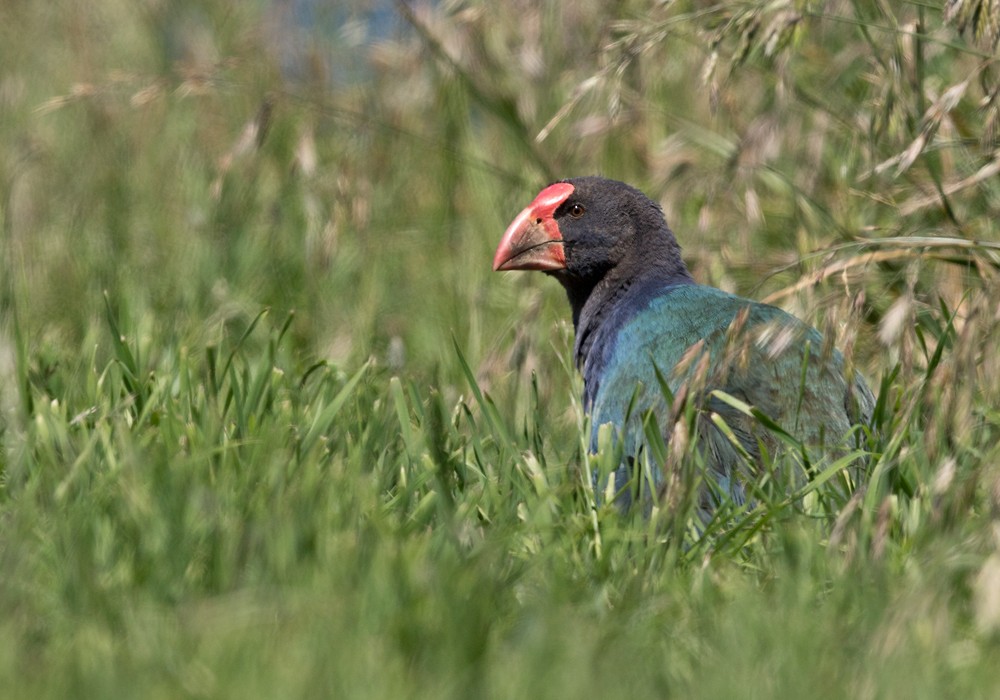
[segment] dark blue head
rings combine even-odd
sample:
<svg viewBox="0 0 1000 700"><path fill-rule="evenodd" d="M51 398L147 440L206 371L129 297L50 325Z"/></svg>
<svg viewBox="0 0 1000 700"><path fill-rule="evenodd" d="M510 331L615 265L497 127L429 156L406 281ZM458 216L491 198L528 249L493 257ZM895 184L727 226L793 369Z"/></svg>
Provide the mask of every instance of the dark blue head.
<svg viewBox="0 0 1000 700"><path fill-rule="evenodd" d="M690 276L681 258L680 247L665 221L660 207L637 189L624 183L599 177L579 177L548 185L511 223L498 246L494 260L494 270L540 270L557 278L566 290L573 310L574 322L578 322L585 306L618 297L622 291L637 282L669 284L690 281Z"/></svg>

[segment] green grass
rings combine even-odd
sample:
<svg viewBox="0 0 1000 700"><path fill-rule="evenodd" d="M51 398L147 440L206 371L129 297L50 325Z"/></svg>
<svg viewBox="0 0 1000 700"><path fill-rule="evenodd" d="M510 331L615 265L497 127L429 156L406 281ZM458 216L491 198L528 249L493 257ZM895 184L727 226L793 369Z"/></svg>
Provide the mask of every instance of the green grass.
<svg viewBox="0 0 1000 700"><path fill-rule="evenodd" d="M622 3L512 10L494 2L398 11L410 30L353 44L342 17L291 61L261 27L266 9L226 2L5 3L0 10L0 533L0 684L4 697L832 697L996 697L1000 645L1000 336L997 215L995 61L965 2L959 34L932 5L916 3ZM616 463L611 451L589 456L563 292L544 276L490 273L491 253L508 221L550 178L597 172L630 181L661 201L698 280L782 305L832 336L879 394L868 489L847 502L823 475L800 500L771 487L758 507L692 533L683 507L647 521L593 506L588 470ZM653 450L695 474L698 452L678 438Z"/></svg>

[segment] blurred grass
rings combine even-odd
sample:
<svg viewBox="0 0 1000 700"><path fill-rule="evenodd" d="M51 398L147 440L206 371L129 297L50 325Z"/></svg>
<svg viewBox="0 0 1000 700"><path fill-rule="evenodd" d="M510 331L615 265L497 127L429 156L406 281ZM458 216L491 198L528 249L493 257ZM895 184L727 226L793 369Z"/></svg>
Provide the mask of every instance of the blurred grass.
<svg viewBox="0 0 1000 700"><path fill-rule="evenodd" d="M634 3L393 5L394 22L365 37L366 5L337 8L312 32L289 21L289 6L196 1L136 4L6 2L0 9L0 576L0 683L8 697L473 697L664 696L995 697L1000 621L1000 365L997 358L997 64L964 3L960 35L934 6L916 3ZM551 279L490 273L491 251L507 222L549 178L595 172L630 181L661 201L697 279L758 298L771 298L831 334L880 389L871 487L832 515L817 503L841 503L823 486L802 506L777 501L680 546L683 514L651 524L590 507L587 456L565 303Z"/></svg>

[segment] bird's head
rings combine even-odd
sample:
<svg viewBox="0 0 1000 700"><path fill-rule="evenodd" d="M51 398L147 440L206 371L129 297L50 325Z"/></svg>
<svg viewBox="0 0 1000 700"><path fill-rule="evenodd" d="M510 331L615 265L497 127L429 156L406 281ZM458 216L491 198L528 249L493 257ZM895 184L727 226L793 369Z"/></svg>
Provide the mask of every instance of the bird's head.
<svg viewBox="0 0 1000 700"><path fill-rule="evenodd" d="M493 260L493 270L540 270L557 277L572 295L573 288L590 289L613 271L629 276L636 276L648 271L687 275L676 240L665 223L660 207L638 190L624 183L599 177L580 177L557 182L544 188L528 206L520 212L504 233Z"/></svg>

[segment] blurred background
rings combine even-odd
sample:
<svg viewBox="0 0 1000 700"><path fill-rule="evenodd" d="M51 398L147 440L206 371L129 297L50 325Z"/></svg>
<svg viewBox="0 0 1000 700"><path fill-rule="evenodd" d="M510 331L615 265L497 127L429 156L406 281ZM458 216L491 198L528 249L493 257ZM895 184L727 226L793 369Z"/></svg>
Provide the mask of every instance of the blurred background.
<svg viewBox="0 0 1000 700"><path fill-rule="evenodd" d="M509 220L549 180L594 172L631 182L661 202L698 280L757 298L769 298L821 325L827 313L839 329L848 311L876 328L900 302L883 334L891 347L902 318L911 321L940 295L953 310L981 271L979 242L992 240L998 181L991 174L996 133L994 65L979 41L966 42L940 9L915 3L768 3L638 2L598 3L212 2L201 0L3 4L0 66L2 221L0 301L8 356L12 316L41 359L85 347L103 313L104 291L126 320L155 341L203 344L269 306L278 318L294 308L293 336L301 351L344 363L371 356L421 374L450 356L452 335L478 366L525 338L532 353L539 338L566 342L550 325L567 316L557 285L538 276L491 274L491 251ZM875 328L860 334L866 366L877 374Z"/></svg>

